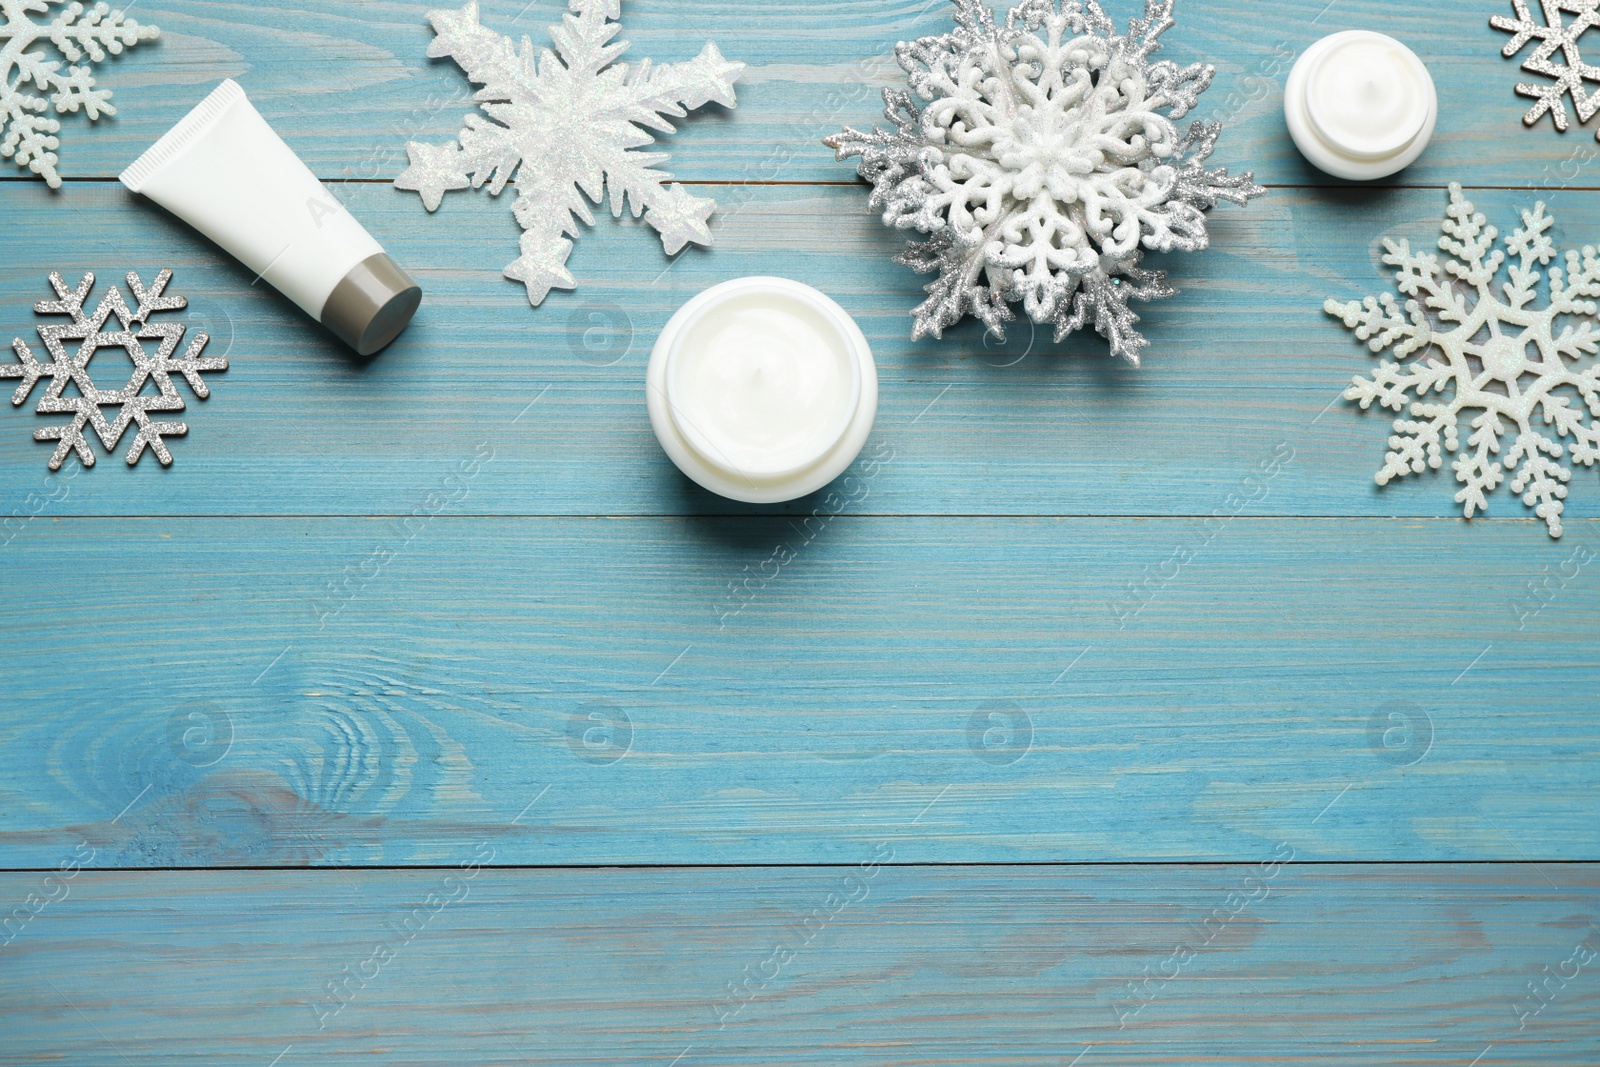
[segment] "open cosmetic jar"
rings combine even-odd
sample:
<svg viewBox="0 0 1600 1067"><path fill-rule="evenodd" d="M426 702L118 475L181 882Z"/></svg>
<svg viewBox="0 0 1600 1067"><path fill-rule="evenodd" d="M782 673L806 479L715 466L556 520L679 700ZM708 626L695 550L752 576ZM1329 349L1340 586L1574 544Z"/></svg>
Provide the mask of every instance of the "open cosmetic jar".
<svg viewBox="0 0 1600 1067"><path fill-rule="evenodd" d="M872 428L877 408L877 375L868 343L856 323L835 301L808 285L777 277L747 277L718 284L690 300L667 323L652 351L647 371L647 403L651 423L660 444L679 469L704 488L731 499L757 503L782 502L812 493L838 477L856 459Z"/></svg>

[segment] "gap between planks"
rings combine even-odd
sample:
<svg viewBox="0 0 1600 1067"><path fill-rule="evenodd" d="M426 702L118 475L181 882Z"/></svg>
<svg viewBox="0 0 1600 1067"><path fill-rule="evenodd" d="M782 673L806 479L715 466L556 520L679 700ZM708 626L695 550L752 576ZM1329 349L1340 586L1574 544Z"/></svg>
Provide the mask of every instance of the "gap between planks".
<svg viewBox="0 0 1600 1067"><path fill-rule="evenodd" d="M659 863L480 864L480 869L495 871L629 871L846 870L858 866L853 863L827 862L756 862L748 863ZM1258 861L1093 860L1089 861L917 861L880 863L883 868L1021 869L1126 868L1222 869L1254 867ZM416 872L457 870L458 864L393 865L238 865L103 867L81 867L83 873L130 874L268 872ZM1316 860L1296 861L1296 868L1325 867L1481 867L1600 866L1600 859L1479 859ZM0 867L0 874L56 873L56 867Z"/></svg>

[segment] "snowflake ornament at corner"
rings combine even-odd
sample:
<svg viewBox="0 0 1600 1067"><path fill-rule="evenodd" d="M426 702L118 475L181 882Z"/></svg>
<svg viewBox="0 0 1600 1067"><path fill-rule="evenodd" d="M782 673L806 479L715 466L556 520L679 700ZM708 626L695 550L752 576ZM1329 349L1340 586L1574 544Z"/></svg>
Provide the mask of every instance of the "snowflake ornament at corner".
<svg viewBox="0 0 1600 1067"><path fill-rule="evenodd" d="M154 313L186 308L186 298L162 295L173 273L164 268L147 290L136 272L125 276L137 303L132 311L115 285L106 293L91 316L83 308L96 276L87 272L74 291L55 271L48 277L58 299L37 302L37 314L70 316L70 322L39 325L36 329L50 359L41 363L22 337L11 342L18 361L0 365L0 379L21 378L11 404L22 405L42 378L51 379L36 407L37 414L71 415L67 422L34 430L35 440L59 442L47 464L57 471L68 454L74 452L85 467L93 467L96 458L83 429L92 427L109 454L129 427L138 427L125 461L135 464L148 446L164 466L173 461L162 436L187 434L187 423L152 421L150 413L185 411L185 403L170 379L178 373L201 400L210 394L201 372L226 371L226 359L200 356L209 338L205 333L197 333L182 356L175 355L187 328L181 323L151 320ZM122 348L133 364L131 373L119 389L100 389L91 373L90 363L99 350ZM100 409L111 405L119 409L116 419L109 423ZM120 329L104 329L114 315ZM63 341L79 342L70 352ZM145 342L155 342L153 351L146 350ZM156 388L154 396L146 392L147 385Z"/></svg>
<svg viewBox="0 0 1600 1067"><path fill-rule="evenodd" d="M158 27L142 25L101 2L86 10L84 5L74 1L47 23L34 22L28 15L44 15L62 0L0 0L0 90L1 156L14 158L17 165L43 177L52 189L62 185L57 169L60 121L48 115L52 107L57 114L83 110L90 121L116 113L109 90L97 89L91 66L126 49L159 36ZM48 46L65 58L67 70L42 47ZM36 90L49 93L48 98L28 89L30 81Z"/></svg>
<svg viewBox="0 0 1600 1067"><path fill-rule="evenodd" d="M1356 376L1344 396L1366 409L1375 401L1404 415L1394 420L1384 465L1376 474L1377 484L1442 465L1442 452L1455 454L1452 468L1461 487L1454 497L1468 518L1487 507L1487 496L1510 475L1510 486L1558 538L1571 471L1564 460L1592 467L1600 457L1600 363L1592 359L1600 348L1596 298L1600 296L1600 257L1593 246L1565 252L1565 267L1548 266L1548 301L1536 307L1541 270L1558 257L1548 232L1553 223L1542 202L1521 213L1521 223L1499 249L1494 247L1498 232L1452 182L1449 207L1438 244L1446 258L1412 250L1407 241L1385 239L1383 262L1393 267L1403 306L1395 294L1342 302L1331 298L1323 305L1375 353L1390 349L1396 361L1384 360L1370 377ZM1461 450L1461 419L1471 412L1465 450Z"/></svg>
<svg viewBox="0 0 1600 1067"><path fill-rule="evenodd" d="M476 0L459 10L436 10L426 14L437 35L426 54L453 59L479 88L475 96L485 115L470 114L456 140L440 145L409 143L409 167L394 181L397 188L419 192L428 211L437 209L446 191L487 186L494 196L513 182L518 192L512 213L523 230L520 256L504 270L507 277L524 282L531 305L538 306L552 288L572 289L576 284L566 265L579 224L594 224L588 202L599 204L609 192L613 217L620 217L626 203L659 233L667 254L677 254L687 243L712 244L708 222L715 200L693 196L657 167L667 155L631 151L654 142L650 131L673 132L670 120L712 101L731 108L736 104L733 86L745 64L727 61L709 41L696 58L680 64L615 64L628 42L616 40L621 0L569 0L570 12L549 32L557 50L537 53L526 35L519 50L508 37L480 25Z"/></svg>
<svg viewBox="0 0 1600 1067"><path fill-rule="evenodd" d="M1533 18L1527 0L1511 0L1515 18L1498 15L1490 17L1490 26L1513 35L1502 49L1503 57L1512 58L1535 38L1540 42L1521 66L1528 73L1556 79L1553 84L1518 83L1514 89L1518 94L1534 99L1535 103L1523 117L1524 124L1531 126L1548 111L1557 130L1564 133L1569 125L1563 97L1570 94L1580 124L1588 121L1600 106L1600 91L1592 94L1585 89L1584 80L1600 81L1600 69L1583 62L1578 45L1579 39L1586 31L1600 26L1600 3L1595 0L1540 0L1544 19L1542 23ZM1564 13L1576 16L1571 22L1565 22ZM1562 62L1551 61L1559 50Z"/></svg>
<svg viewBox="0 0 1600 1067"><path fill-rule="evenodd" d="M874 186L869 205L891 226L927 234L896 259L921 273L938 272L915 312L912 338L935 337L971 313L1001 340L1017 300L1035 323L1054 323L1056 342L1088 324L1108 340L1112 352L1136 365L1145 342L1129 303L1173 296L1163 272L1140 266L1144 251L1199 251L1208 245L1205 213L1221 199L1242 204L1265 191L1250 176L1204 169L1222 126L1196 122L1183 134L1173 122L1193 109L1214 75L1214 67L1150 61L1160 34L1174 25L1173 0L1146 0L1145 16L1131 20L1124 36L1094 0L1024 0L1000 22L980 0L955 0L955 30L895 46L911 90L885 89L886 114L894 130L849 128L824 140L841 160L860 155L859 174Z"/></svg>

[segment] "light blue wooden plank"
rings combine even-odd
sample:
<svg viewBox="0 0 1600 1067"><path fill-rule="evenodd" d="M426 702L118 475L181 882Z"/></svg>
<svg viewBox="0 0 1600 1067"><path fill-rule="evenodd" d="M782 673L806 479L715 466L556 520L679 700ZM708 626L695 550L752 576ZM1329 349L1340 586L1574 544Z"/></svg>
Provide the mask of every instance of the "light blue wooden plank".
<svg viewBox="0 0 1600 1067"><path fill-rule="evenodd" d="M32 441L33 407L0 406L0 515L31 514L44 490L50 514L404 514L487 439L496 453L463 509L483 514L750 513L695 488L672 469L647 427L642 380L649 347L670 313L701 288L737 275L775 270L825 288L858 317L874 348L883 384L875 442L895 453L864 508L879 513L1210 515L1280 446L1294 454L1251 510L1270 515L1459 516L1450 470L1376 488L1391 417L1337 399L1351 377L1377 361L1320 307L1327 296L1354 297L1386 290L1392 280L1373 254L1379 234L1430 244L1448 200L1444 192L1278 191L1244 211L1218 209L1213 250L1172 260L1181 297L1144 309L1152 350L1138 372L1110 360L1099 337L1076 337L1061 347L1017 324L1006 347L987 347L980 331L964 326L942 341L910 342L908 310L919 300L918 277L889 261L897 241L868 215L856 189L760 188L724 226L718 249L669 264L648 230L606 221L579 242L573 265L584 286L533 309L500 269L515 250L514 229L495 204L461 200L429 219L404 195L378 186L347 189L353 207L429 290L430 298L412 329L373 363L361 369L313 322L200 239L113 186L69 189L81 212L60 228L51 212L24 213L17 243L0 260L0 341L34 334L32 302L48 295L47 270L96 271L102 291L129 270L172 266L193 313L233 362L206 402L191 402L173 468L126 468L118 453L63 491L42 489L50 446ZM1570 191L1550 198L1563 247L1600 238L1600 198ZM1572 517L1600 515L1600 472L1578 467L1568 504ZM1474 192L1481 207L1507 228L1533 199L1524 193ZM0 200L34 206L45 199L38 189L0 185ZM1527 510L1503 489L1492 501L1491 516L1521 517ZM764 511L807 512L814 500ZM625 329L607 333L614 312Z"/></svg>
<svg viewBox="0 0 1600 1067"><path fill-rule="evenodd" d="M1125 1065L1467 1065L1588 1064L1600 1057L1600 987L1592 974L1600 944L1600 877L1592 866L1402 866L1377 870L1270 862L1294 854L1292 842L1271 845L1249 866L943 870L873 865L888 853L868 844L849 868L462 872L487 851L468 833L441 871L79 874L0 951L1 1065L307 1065L593 1067L640 1063L692 1067L933 1064L1038 1067ZM0 876L0 900L50 892L35 873ZM1549 976L1544 1008L1519 1029L1518 1007L1536 1004L1526 986Z"/></svg>
<svg viewBox="0 0 1600 1067"><path fill-rule="evenodd" d="M237 77L293 146L325 177L390 178L402 167L406 140L449 138L469 108L459 97L466 84L452 64L424 57L431 34L422 16L440 3L311 2L219 6L206 0L144 1L132 13L164 29L163 40L109 64L101 83L113 88L120 114L93 127L81 117L69 118L62 159L66 175L113 177L223 77ZM1532 77L1499 54L1508 37L1487 25L1490 14L1510 13L1510 3L1460 0L1402 8L1382 0L1284 4L1268 0L1236 0L1225 5L1184 0L1162 58L1214 63L1219 73L1195 117L1229 122L1216 159L1274 183L1331 183L1299 158L1282 125L1281 96L1289 59L1325 33L1352 28L1378 29L1408 42L1429 66L1441 95L1437 139L1422 159L1393 181L1406 184L1597 185L1592 127L1558 135L1547 119L1531 130L1520 123L1528 102L1513 86ZM706 39L715 39L728 57L748 63L737 111L700 115L669 140L675 174L694 181L847 180L851 174L819 140L845 125L881 121L881 87L904 83L891 51L895 41L949 28L949 8L938 0L846 0L793 6L753 5L746 0L626 0L622 14L633 60L680 61L696 54ZM483 21L503 32L527 32L540 48L565 5L555 0L483 0ZM1115 0L1106 7L1120 22L1143 9L1135 0Z"/></svg>
<svg viewBox="0 0 1600 1067"><path fill-rule="evenodd" d="M1227 520L856 518L843 497L803 527L791 518L483 519L424 512L411 519L38 519L9 545L0 651L0 866L45 866L86 838L107 866L445 863L466 839L488 838L510 863L844 862L885 836L907 861L1248 860L1290 833L1307 858L1372 860L1600 858L1593 801L1600 786L1595 521L1575 522L1559 546L1528 522L1231 519Z"/></svg>

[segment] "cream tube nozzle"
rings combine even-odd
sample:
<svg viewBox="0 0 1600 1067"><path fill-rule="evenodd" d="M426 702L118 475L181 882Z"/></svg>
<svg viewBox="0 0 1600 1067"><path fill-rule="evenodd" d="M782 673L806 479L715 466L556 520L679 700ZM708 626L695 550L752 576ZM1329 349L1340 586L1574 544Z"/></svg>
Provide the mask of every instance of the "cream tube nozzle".
<svg viewBox="0 0 1600 1067"><path fill-rule="evenodd" d="M119 176L129 190L149 197L205 235L303 309L363 357L373 355L391 342L408 324L421 301L422 291L328 190L251 105L240 85L227 79Z"/></svg>

